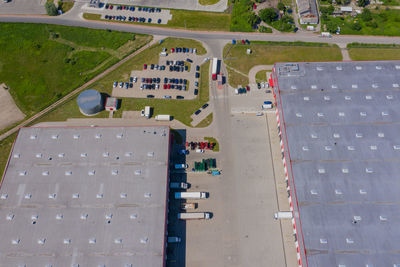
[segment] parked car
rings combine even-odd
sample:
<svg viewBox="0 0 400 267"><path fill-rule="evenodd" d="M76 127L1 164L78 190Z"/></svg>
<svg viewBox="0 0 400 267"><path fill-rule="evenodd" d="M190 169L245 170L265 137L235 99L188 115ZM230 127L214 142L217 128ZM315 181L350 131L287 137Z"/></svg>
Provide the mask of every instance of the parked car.
<svg viewBox="0 0 400 267"><path fill-rule="evenodd" d="M167 95L163 96L164 99L171 99L171 96Z"/></svg>
<svg viewBox="0 0 400 267"><path fill-rule="evenodd" d="M144 64L144 65L143 69L146 70L147 68L147 64Z"/></svg>
<svg viewBox="0 0 400 267"><path fill-rule="evenodd" d="M113 86L114 88L117 87L118 83L117 81L114 81Z"/></svg>
<svg viewBox="0 0 400 267"><path fill-rule="evenodd" d="M206 103L206 105L205 103L202 107L202 109L208 108L207 107L210 105Z"/></svg>
<svg viewBox="0 0 400 267"><path fill-rule="evenodd" d="M195 77L195 78L199 78L200 76L199 72L196 72Z"/></svg>
<svg viewBox="0 0 400 267"><path fill-rule="evenodd" d="M154 64L151 64L150 67L151 70L155 69L154 68Z"/></svg>
<svg viewBox="0 0 400 267"><path fill-rule="evenodd" d="M150 98L154 98L154 95L148 95L145 97Z"/></svg>
<svg viewBox="0 0 400 267"><path fill-rule="evenodd" d="M196 67L196 71L200 71L200 68L198 64Z"/></svg>
<svg viewBox="0 0 400 267"><path fill-rule="evenodd" d="M122 88L124 84L123 82L120 82L119 87Z"/></svg>
<svg viewBox="0 0 400 267"><path fill-rule="evenodd" d="M201 113L201 112L200 108L199 110L198 110L193 114L197 115Z"/></svg>
<svg viewBox="0 0 400 267"><path fill-rule="evenodd" d="M184 99L184 97L179 95L178 96L177 94L176 99Z"/></svg>
<svg viewBox="0 0 400 267"><path fill-rule="evenodd" d="M194 95L198 95L198 89L194 89Z"/></svg>
<svg viewBox="0 0 400 267"><path fill-rule="evenodd" d="M193 62L191 59L187 58L186 61L190 63L194 63Z"/></svg>
<svg viewBox="0 0 400 267"><path fill-rule="evenodd" d="M161 19L158 19L157 23L159 24L163 21Z"/></svg>

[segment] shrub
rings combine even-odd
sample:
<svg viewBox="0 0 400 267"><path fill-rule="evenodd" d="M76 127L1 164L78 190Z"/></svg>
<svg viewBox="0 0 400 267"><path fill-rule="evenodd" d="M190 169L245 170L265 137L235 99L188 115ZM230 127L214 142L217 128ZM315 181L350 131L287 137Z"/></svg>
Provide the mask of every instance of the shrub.
<svg viewBox="0 0 400 267"><path fill-rule="evenodd" d="M49 16L57 16L58 14L57 8L56 7L54 3L52 2L46 2L45 7L46 11Z"/></svg>
<svg viewBox="0 0 400 267"><path fill-rule="evenodd" d="M277 15L274 9L272 8L265 8L267 9L262 9L259 13L260 19L267 23L269 23L276 19Z"/></svg>

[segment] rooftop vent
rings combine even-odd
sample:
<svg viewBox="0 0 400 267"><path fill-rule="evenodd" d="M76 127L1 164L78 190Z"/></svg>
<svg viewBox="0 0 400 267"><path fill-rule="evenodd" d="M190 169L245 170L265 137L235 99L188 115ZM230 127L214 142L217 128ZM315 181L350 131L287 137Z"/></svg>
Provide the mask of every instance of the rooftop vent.
<svg viewBox="0 0 400 267"><path fill-rule="evenodd" d="M335 84L332 84L331 88L334 89L338 88L339 87Z"/></svg>
<svg viewBox="0 0 400 267"><path fill-rule="evenodd" d="M351 238L346 238L346 243L351 244L355 243L353 242L355 241Z"/></svg>
<svg viewBox="0 0 400 267"><path fill-rule="evenodd" d="M95 175L95 170L92 170L88 172L88 175L91 176Z"/></svg>
<svg viewBox="0 0 400 267"><path fill-rule="evenodd" d="M14 156L12 157L16 158L20 158L20 154L14 154Z"/></svg>
<svg viewBox="0 0 400 267"><path fill-rule="evenodd" d="M56 216L56 220L62 220L63 218L63 214L57 214Z"/></svg>
<svg viewBox="0 0 400 267"><path fill-rule="evenodd" d="M400 150L400 145L395 145L393 146L394 150Z"/></svg>
<svg viewBox="0 0 400 267"><path fill-rule="evenodd" d="M81 214L80 219L82 220L86 220L88 218L88 214Z"/></svg>
<svg viewBox="0 0 400 267"><path fill-rule="evenodd" d="M27 172L28 171L23 170L25 171L19 171L19 176L26 176Z"/></svg>
<svg viewBox="0 0 400 267"><path fill-rule="evenodd" d="M54 193L50 194L48 196L49 199L55 199L56 198L56 194Z"/></svg>
<svg viewBox="0 0 400 267"><path fill-rule="evenodd" d="M118 175L118 170L113 170L112 169L111 174L115 176L116 175Z"/></svg>
<svg viewBox="0 0 400 267"><path fill-rule="evenodd" d="M302 98L305 100L303 101L309 101L310 99L310 97L306 96Z"/></svg>
<svg viewBox="0 0 400 267"><path fill-rule="evenodd" d="M121 199L123 199L127 198L127 193L121 193L120 196Z"/></svg>
<svg viewBox="0 0 400 267"><path fill-rule="evenodd" d="M32 198L32 194L25 194L25 199L31 199Z"/></svg>
<svg viewBox="0 0 400 267"><path fill-rule="evenodd" d="M71 176L72 175L72 171L65 171L65 176Z"/></svg>
<svg viewBox="0 0 400 267"><path fill-rule="evenodd" d="M67 238L66 237L63 241L64 244L70 244L71 243L71 239Z"/></svg>
<svg viewBox="0 0 400 267"><path fill-rule="evenodd" d="M302 114L300 113L296 113L297 118L298 117L302 117Z"/></svg>
<svg viewBox="0 0 400 267"><path fill-rule="evenodd" d="M361 189L359 190L360 194L367 194L367 191L365 189Z"/></svg>
<svg viewBox="0 0 400 267"><path fill-rule="evenodd" d="M4 200L8 198L8 194L4 193L2 194L1 194L0 198Z"/></svg>
<svg viewBox="0 0 400 267"><path fill-rule="evenodd" d="M381 220L379 221L387 221L387 216L383 215L380 215L379 219Z"/></svg>
<svg viewBox="0 0 400 267"><path fill-rule="evenodd" d="M353 146L347 146L347 149L350 151L354 151L355 149L355 147Z"/></svg>
<svg viewBox="0 0 400 267"><path fill-rule="evenodd" d="M360 116L364 117L368 115L367 114L366 112L360 112Z"/></svg>
<svg viewBox="0 0 400 267"><path fill-rule="evenodd" d="M296 90L297 88L297 86L293 85L291 87L292 90Z"/></svg>
<svg viewBox="0 0 400 267"><path fill-rule="evenodd" d="M319 174L324 174L326 172L324 168L319 168L318 171Z"/></svg>
<svg viewBox="0 0 400 267"><path fill-rule="evenodd" d="M385 135L383 134L385 133L379 132L378 135L379 138L384 138Z"/></svg>
<svg viewBox="0 0 400 267"><path fill-rule="evenodd" d="M74 134L73 137L73 139L79 139L80 137L80 135L76 134Z"/></svg>
<svg viewBox="0 0 400 267"><path fill-rule="evenodd" d="M44 176L48 176L49 175L49 171L43 171L42 174Z"/></svg>
<svg viewBox="0 0 400 267"><path fill-rule="evenodd" d="M342 70L342 66L336 66L336 70L341 71Z"/></svg>
<svg viewBox="0 0 400 267"><path fill-rule="evenodd" d="M317 68L317 71L321 71L325 69L321 66L317 66L316 70Z"/></svg>
<svg viewBox="0 0 400 267"><path fill-rule="evenodd" d="M65 153L59 153L58 156L60 158L64 158L65 157Z"/></svg>
<svg viewBox="0 0 400 267"><path fill-rule="evenodd" d="M356 70L362 70L362 66L356 66Z"/></svg>
<svg viewBox="0 0 400 267"><path fill-rule="evenodd" d="M337 114L341 117L344 117L345 115L345 113L344 112L340 112Z"/></svg>
<svg viewBox="0 0 400 267"><path fill-rule="evenodd" d="M96 195L97 200L98 199L102 199L103 198L103 194L101 193L100 193Z"/></svg>
<svg viewBox="0 0 400 267"><path fill-rule="evenodd" d="M120 133L116 135L116 138L120 139L124 136L122 135L124 134Z"/></svg>
<svg viewBox="0 0 400 267"><path fill-rule="evenodd" d="M311 89L315 89L313 90L317 89L317 85L311 85Z"/></svg>
<svg viewBox="0 0 400 267"><path fill-rule="evenodd" d="M388 116L390 114L386 111L384 111L380 113L382 114L380 115L384 116Z"/></svg>
<svg viewBox="0 0 400 267"><path fill-rule="evenodd" d="M87 157L87 153L82 153L79 155L83 158Z"/></svg>
<svg viewBox="0 0 400 267"><path fill-rule="evenodd" d="M96 239L94 238L90 238L89 240L89 244L95 244L96 243Z"/></svg>
<svg viewBox="0 0 400 267"><path fill-rule="evenodd" d="M309 151L309 148L307 146L303 146L302 149L304 151Z"/></svg>
<svg viewBox="0 0 400 267"><path fill-rule="evenodd" d="M324 113L320 112L318 112L317 115L319 117L324 117Z"/></svg>
<svg viewBox="0 0 400 267"><path fill-rule="evenodd" d="M342 168L342 173L347 173L345 174L349 173L349 169L347 168Z"/></svg>
<svg viewBox="0 0 400 267"><path fill-rule="evenodd" d="M362 217L361 219L361 216L353 216L353 219L356 221L361 221Z"/></svg>
<svg viewBox="0 0 400 267"><path fill-rule="evenodd" d="M344 96L345 100L351 100L351 96L345 96L345 98Z"/></svg>
<svg viewBox="0 0 400 267"><path fill-rule="evenodd" d="M149 157L154 157L154 152L148 152L147 155Z"/></svg>
<svg viewBox="0 0 400 267"><path fill-rule="evenodd" d="M387 95L386 97L388 100L392 100L393 99L393 95Z"/></svg>
<svg viewBox="0 0 400 267"><path fill-rule="evenodd" d="M335 133L334 132L333 137L337 139L338 138L340 138L340 134L339 133Z"/></svg>
<svg viewBox="0 0 400 267"><path fill-rule="evenodd" d="M16 245L20 243L20 239L18 238L16 239L12 239L11 242L13 245Z"/></svg>
<svg viewBox="0 0 400 267"><path fill-rule="evenodd" d="M372 88L378 88L380 86L376 83L374 83L373 85L372 83Z"/></svg>
<svg viewBox="0 0 400 267"><path fill-rule="evenodd" d="M372 96L370 95L366 95L365 98L367 100L372 100Z"/></svg>
<svg viewBox="0 0 400 267"><path fill-rule="evenodd" d="M313 133L311 135L312 140L313 139L314 139L318 138L317 134Z"/></svg>
<svg viewBox="0 0 400 267"><path fill-rule="evenodd" d="M330 146L325 146L325 150L327 151L331 151L332 149L332 147Z"/></svg>
<svg viewBox="0 0 400 267"><path fill-rule="evenodd" d="M43 245L45 244L46 240L45 238L40 238L42 239L38 239L37 242L38 244Z"/></svg>
<svg viewBox="0 0 400 267"><path fill-rule="evenodd" d="M381 70L382 68L382 66L378 65L376 67L377 70Z"/></svg>
<svg viewBox="0 0 400 267"><path fill-rule="evenodd" d="M373 173L373 169L371 168L367 168L365 169L366 173Z"/></svg>
<svg viewBox="0 0 400 267"><path fill-rule="evenodd" d="M97 139L99 139L103 136L100 134L96 134L95 137Z"/></svg>
<svg viewBox="0 0 400 267"><path fill-rule="evenodd" d="M126 152L124 155L127 157L131 157L133 154L133 152Z"/></svg>
<svg viewBox="0 0 400 267"><path fill-rule="evenodd" d="M137 218L137 214L131 214L130 217L130 219L136 219Z"/></svg>
<svg viewBox="0 0 400 267"><path fill-rule="evenodd" d="M54 139L58 139L58 135L52 135L51 138Z"/></svg>
<svg viewBox="0 0 400 267"><path fill-rule="evenodd" d="M73 199L78 199L79 197L79 193L73 193L72 196Z"/></svg>
<svg viewBox="0 0 400 267"><path fill-rule="evenodd" d="M144 196L146 198L150 198L151 197L151 193L145 193Z"/></svg>
<svg viewBox="0 0 400 267"><path fill-rule="evenodd" d="M330 96L324 96L324 100L328 101L331 100Z"/></svg>
<svg viewBox="0 0 400 267"><path fill-rule="evenodd" d="M42 154L41 153L37 153L36 156L36 158L42 158Z"/></svg>
<svg viewBox="0 0 400 267"><path fill-rule="evenodd" d="M120 238L116 238L118 239L114 239L114 243L117 244L122 244L122 239Z"/></svg>
<svg viewBox="0 0 400 267"><path fill-rule="evenodd" d="M328 243L327 240L328 239L322 238L320 240L321 245L322 244L327 244Z"/></svg>
<svg viewBox="0 0 400 267"><path fill-rule="evenodd" d="M363 136L363 134L361 133L356 133L355 137L356 135L356 138L362 138Z"/></svg>
<svg viewBox="0 0 400 267"><path fill-rule="evenodd" d="M145 244L148 242L148 237L144 237L140 239L140 243Z"/></svg>
<svg viewBox="0 0 400 267"><path fill-rule="evenodd" d="M355 89L359 87L358 86L357 84L353 84L352 87L353 88Z"/></svg>
<svg viewBox="0 0 400 267"><path fill-rule="evenodd" d="M313 195L318 195L318 192L314 189L313 189L309 192Z"/></svg>
<svg viewBox="0 0 400 267"><path fill-rule="evenodd" d="M109 152L105 152L101 155L103 155L103 157L109 157Z"/></svg>
<svg viewBox="0 0 400 267"><path fill-rule="evenodd" d="M340 189L336 189L335 192L336 195L342 195L342 191Z"/></svg>
<svg viewBox="0 0 400 267"><path fill-rule="evenodd" d="M37 135L32 135L31 134L30 139L33 140L37 139Z"/></svg>
<svg viewBox="0 0 400 267"><path fill-rule="evenodd" d="M135 175L141 175L141 170L135 170Z"/></svg>
<svg viewBox="0 0 400 267"><path fill-rule="evenodd" d="M13 214L9 214L6 216L6 220L10 221L14 219L15 215Z"/></svg>

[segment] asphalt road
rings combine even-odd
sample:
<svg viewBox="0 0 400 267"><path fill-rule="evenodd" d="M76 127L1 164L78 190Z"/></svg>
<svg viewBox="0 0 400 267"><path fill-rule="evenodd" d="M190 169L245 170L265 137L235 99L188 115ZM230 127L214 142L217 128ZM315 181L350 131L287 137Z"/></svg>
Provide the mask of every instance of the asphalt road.
<svg viewBox="0 0 400 267"><path fill-rule="evenodd" d="M134 25L119 23L81 20L70 18L39 16L28 16L0 15L0 22L12 22L35 23L42 23L55 24L69 26L78 26L99 29L108 29L127 32L176 37L209 40L220 40L243 39L255 40L274 41L295 41L312 42L335 43L339 44L344 43L358 42L365 43L380 43L387 44L389 43L400 44L400 37L374 36L334 36L331 38L324 38L312 33L276 33L272 34L250 33L215 32L201 31L193 31L173 29L159 28L150 26Z"/></svg>

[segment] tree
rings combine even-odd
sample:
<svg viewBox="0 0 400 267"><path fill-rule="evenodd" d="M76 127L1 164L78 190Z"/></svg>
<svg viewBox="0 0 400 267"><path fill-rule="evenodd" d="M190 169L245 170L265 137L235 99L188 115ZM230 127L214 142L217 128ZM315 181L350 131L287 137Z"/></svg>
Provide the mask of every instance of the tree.
<svg viewBox="0 0 400 267"><path fill-rule="evenodd" d="M331 33L335 33L337 30L337 26L335 22L333 21L329 21L326 25L327 32L328 30Z"/></svg>
<svg viewBox="0 0 400 267"><path fill-rule="evenodd" d="M267 23L273 22L272 21L278 16L273 8L264 8L266 9L262 9L259 13L260 19Z"/></svg>
<svg viewBox="0 0 400 267"><path fill-rule="evenodd" d="M58 15L58 11L54 3L52 2L46 2L45 7L46 11L49 16L56 16Z"/></svg>
<svg viewBox="0 0 400 267"><path fill-rule="evenodd" d="M284 4L281 2L280 1L277 5L277 8L282 11L286 11L284 10L286 9Z"/></svg>
<svg viewBox="0 0 400 267"><path fill-rule="evenodd" d="M362 27L360 23L357 22L353 24L352 23L351 27L353 30L360 31Z"/></svg>
<svg viewBox="0 0 400 267"><path fill-rule="evenodd" d="M367 0L359 0L358 2L358 6L363 7L364 7L370 2Z"/></svg>
<svg viewBox="0 0 400 267"><path fill-rule="evenodd" d="M365 21L370 21L374 18L372 18L372 14L370 10L366 8L364 8L361 14L361 18Z"/></svg>
<svg viewBox="0 0 400 267"><path fill-rule="evenodd" d="M254 26L255 25L259 23L260 19L255 13L250 13L249 17L248 18L248 22L253 28Z"/></svg>

